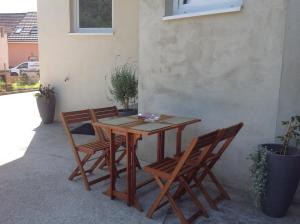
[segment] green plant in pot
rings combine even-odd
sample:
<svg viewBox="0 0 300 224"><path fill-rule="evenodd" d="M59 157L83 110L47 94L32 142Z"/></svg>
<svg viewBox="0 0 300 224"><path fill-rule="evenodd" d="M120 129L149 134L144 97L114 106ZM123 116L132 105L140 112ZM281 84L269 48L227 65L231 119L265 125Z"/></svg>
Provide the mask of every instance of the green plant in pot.
<svg viewBox="0 0 300 224"><path fill-rule="evenodd" d="M300 150L299 150L291 145L298 145L300 137L300 116L294 116L288 121L283 121L282 124L286 127L286 131L284 135L278 137L282 144L265 144L259 145L258 149L253 152L250 156L252 163L250 170L253 181L252 190L256 204L262 207L262 210L266 215L277 218L285 216L296 192L300 177Z"/></svg>
<svg viewBox="0 0 300 224"><path fill-rule="evenodd" d="M122 116L126 116L130 115L137 114L137 109L133 109L129 107L137 101L138 88L138 81L136 77L136 70L134 66L130 64L126 63L126 64L115 67L111 75L111 85L110 92L114 100L119 103L123 106L123 109L119 110L119 114Z"/></svg>
<svg viewBox="0 0 300 224"><path fill-rule="evenodd" d="M55 113L55 104L56 104L54 88L49 85L46 86L40 85L38 92L35 95L40 115L43 123L48 124L53 122Z"/></svg>

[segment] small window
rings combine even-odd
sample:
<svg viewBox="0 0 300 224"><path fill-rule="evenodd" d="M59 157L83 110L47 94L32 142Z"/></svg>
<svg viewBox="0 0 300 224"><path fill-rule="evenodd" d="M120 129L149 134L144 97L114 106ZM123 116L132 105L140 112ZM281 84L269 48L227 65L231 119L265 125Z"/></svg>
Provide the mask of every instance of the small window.
<svg viewBox="0 0 300 224"><path fill-rule="evenodd" d="M28 69L28 63L24 63L20 65L19 64L18 69Z"/></svg>
<svg viewBox="0 0 300 224"><path fill-rule="evenodd" d="M229 12L240 11L242 7L243 3L243 0L173 0L173 15L190 14L194 14L205 15L222 13Z"/></svg>
<svg viewBox="0 0 300 224"><path fill-rule="evenodd" d="M38 29L37 26L33 26L30 32L30 34L37 34L38 33Z"/></svg>
<svg viewBox="0 0 300 224"><path fill-rule="evenodd" d="M22 32L22 28L16 28L15 32L16 34L20 34Z"/></svg>
<svg viewBox="0 0 300 224"><path fill-rule="evenodd" d="M73 32L86 33L112 33L112 6L113 0L73 0Z"/></svg>

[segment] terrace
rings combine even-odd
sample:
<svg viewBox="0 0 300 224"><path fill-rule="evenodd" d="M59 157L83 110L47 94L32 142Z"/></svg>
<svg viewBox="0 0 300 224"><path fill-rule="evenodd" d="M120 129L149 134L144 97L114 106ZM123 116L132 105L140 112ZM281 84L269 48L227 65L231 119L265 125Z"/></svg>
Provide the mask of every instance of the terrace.
<svg viewBox="0 0 300 224"><path fill-rule="evenodd" d="M0 97L0 103L3 107L1 114L1 133L0 152L1 163L0 170L0 196L2 203L0 210L0 223L6 224L35 223L153 223L179 223L176 217L167 206L158 212L153 220L146 218L145 214L158 192L156 184L151 184L138 191L141 203L145 211L141 212L128 206L124 202L117 200L111 200L101 193L109 186L109 181L102 182L92 186L92 190L88 192L83 189L82 182L79 178L73 182L66 180L75 163L62 126L59 122L48 125L41 125L34 98L31 92ZM265 223L294 223L299 223L300 213L300 204L293 204L285 218L277 219L269 218L253 206L249 193L226 187L233 200L222 202L219 206L219 211L208 209L209 218L200 218L194 223ZM183 199L180 203L187 214L190 210L190 200ZM143 171L138 171L138 180L147 178ZM91 137L79 135L80 141L84 142ZM122 185L125 180L125 175L121 175L118 184ZM22 110L22 117L18 116Z"/></svg>

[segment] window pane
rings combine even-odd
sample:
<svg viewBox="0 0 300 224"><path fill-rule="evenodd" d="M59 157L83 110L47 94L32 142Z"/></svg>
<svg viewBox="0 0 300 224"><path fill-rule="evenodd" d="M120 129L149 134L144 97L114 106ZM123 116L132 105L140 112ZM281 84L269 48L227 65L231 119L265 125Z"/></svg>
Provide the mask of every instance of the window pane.
<svg viewBox="0 0 300 224"><path fill-rule="evenodd" d="M112 26L112 0L79 0L79 24L80 28L111 28Z"/></svg>
<svg viewBox="0 0 300 224"><path fill-rule="evenodd" d="M28 67L28 63L24 63L22 64L17 68L20 69L27 69Z"/></svg>

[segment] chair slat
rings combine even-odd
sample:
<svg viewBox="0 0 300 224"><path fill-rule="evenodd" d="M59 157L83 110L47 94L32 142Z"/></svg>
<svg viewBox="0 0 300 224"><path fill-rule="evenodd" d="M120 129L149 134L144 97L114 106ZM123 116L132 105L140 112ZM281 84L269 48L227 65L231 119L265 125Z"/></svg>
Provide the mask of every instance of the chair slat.
<svg viewBox="0 0 300 224"><path fill-rule="evenodd" d="M71 124L78 123L86 121L91 121L91 115L89 110L81 110L79 111L65 112L61 113L62 119L67 125Z"/></svg>

